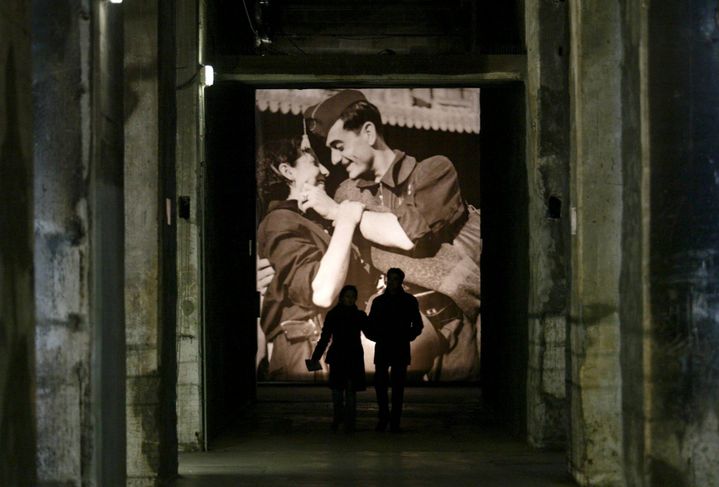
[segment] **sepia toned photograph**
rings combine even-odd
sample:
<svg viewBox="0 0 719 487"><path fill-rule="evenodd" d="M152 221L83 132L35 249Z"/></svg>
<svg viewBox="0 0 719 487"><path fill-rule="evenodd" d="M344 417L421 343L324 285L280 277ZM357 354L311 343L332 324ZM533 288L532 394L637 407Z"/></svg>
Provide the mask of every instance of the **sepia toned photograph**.
<svg viewBox="0 0 719 487"><path fill-rule="evenodd" d="M262 299L258 330L257 374L260 381L326 382L327 370L308 370L306 363L320 337L327 311L337 304L341 287L351 284L357 288L356 307L369 313L374 299L385 291L387 270L400 267L405 274L403 289L417 300L423 324L421 333L411 344L411 362L408 369L408 382L473 382L479 379L481 322L480 303L480 264L481 244L479 190L480 89L474 88L415 88L349 89L276 89L256 90L257 280ZM372 376L375 344L363 332L362 345L366 373Z"/></svg>

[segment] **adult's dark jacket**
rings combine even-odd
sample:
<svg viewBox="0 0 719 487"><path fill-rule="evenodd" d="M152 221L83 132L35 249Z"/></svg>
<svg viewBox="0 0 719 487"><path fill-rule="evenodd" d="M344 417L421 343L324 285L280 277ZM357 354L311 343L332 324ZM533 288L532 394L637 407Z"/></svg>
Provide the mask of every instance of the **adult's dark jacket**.
<svg viewBox="0 0 719 487"><path fill-rule="evenodd" d="M330 365L329 386L334 389L344 389L351 383L354 390L365 390L364 352L361 342L361 332L368 333L368 316L354 305L350 306L339 304L327 312L320 339L312 356L312 360L319 360L330 343L325 362Z"/></svg>
<svg viewBox="0 0 719 487"><path fill-rule="evenodd" d="M407 366L411 363L410 344L421 333L423 326L417 299L412 295L400 289L396 294L386 292L376 297L372 303L369 316L371 333L367 336L376 342L374 362L376 365Z"/></svg>

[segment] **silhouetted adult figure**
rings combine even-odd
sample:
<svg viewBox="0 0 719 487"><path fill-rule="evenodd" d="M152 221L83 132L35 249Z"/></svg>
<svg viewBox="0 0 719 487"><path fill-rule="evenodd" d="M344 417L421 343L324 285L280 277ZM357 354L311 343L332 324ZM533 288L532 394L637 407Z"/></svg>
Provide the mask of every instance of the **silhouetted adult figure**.
<svg viewBox="0 0 719 487"><path fill-rule="evenodd" d="M310 360L316 367L331 339L331 344L324 361L329 365L329 385L332 391L333 407L334 411L332 429L336 430L343 421L346 433L354 431L356 415L356 391L366 390L365 381L364 354L361 342L360 331L368 332L368 318L364 311L357 309L356 304L358 292L354 285L345 285L340 292L339 303L327 313L320 338Z"/></svg>
<svg viewBox="0 0 719 487"><path fill-rule="evenodd" d="M417 299L403 290L404 272L398 268L390 268L386 275L386 287L385 292L375 298L370 309L371 337L375 342L375 386L379 410L379 419L376 430L384 431L389 423L392 432L399 432L407 368L411 361L410 350L410 342L420 335L423 327ZM388 385L392 385L392 409L389 408Z"/></svg>

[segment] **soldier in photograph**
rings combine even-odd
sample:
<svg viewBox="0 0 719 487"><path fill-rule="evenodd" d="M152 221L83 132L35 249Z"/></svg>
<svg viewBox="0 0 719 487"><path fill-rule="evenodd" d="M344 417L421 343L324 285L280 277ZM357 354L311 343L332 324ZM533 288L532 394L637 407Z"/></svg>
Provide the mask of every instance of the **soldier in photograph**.
<svg viewBox="0 0 719 487"><path fill-rule="evenodd" d="M419 300L422 313L432 325L414 344L416 361L409 370L427 372L428 378L438 380L474 380L478 378L479 366L478 338L480 277L479 266L480 239L479 216L469 209L462 197L456 170L449 159L440 155L418 160L404 152L390 148L384 138L384 128L379 110L358 90L343 90L304 111L307 127L322 139L330 150L332 165L341 164L347 171L348 178L340 184L332 200L321 187L308 191L308 201L319 214L333 221L340 203L348 201L362 202L366 209L359 224L359 230L367 245L363 246L363 253L379 271L384 272L393 267L405 269L407 287Z"/></svg>

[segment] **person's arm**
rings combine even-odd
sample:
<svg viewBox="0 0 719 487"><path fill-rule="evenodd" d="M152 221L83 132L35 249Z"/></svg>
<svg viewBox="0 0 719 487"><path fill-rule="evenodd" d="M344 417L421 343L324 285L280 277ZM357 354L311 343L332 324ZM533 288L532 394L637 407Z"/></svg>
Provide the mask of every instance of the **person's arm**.
<svg viewBox="0 0 719 487"><path fill-rule="evenodd" d="M410 295L410 309L408 310L411 314L410 337L410 341L414 341L421 333L423 328L423 324L421 315L419 309L418 301L415 297Z"/></svg>
<svg viewBox="0 0 719 487"><path fill-rule="evenodd" d="M258 254L256 261L256 284L257 290L263 297L265 293L275 274L275 271L268 258L260 258Z"/></svg>
<svg viewBox="0 0 719 487"><path fill-rule="evenodd" d="M408 251L414 249L414 243L408 236L400 224L398 218L394 213L386 212L377 212L365 211L360 222L360 231L364 238L376 244Z"/></svg>
<svg viewBox="0 0 719 487"><path fill-rule="evenodd" d="M372 302L369 313L368 318L368 322L367 326L369 334L366 333L367 338L377 343L379 336L382 332L381 328L380 317L382 313L380 309L381 307L380 301L377 299L381 296L377 296Z"/></svg>
<svg viewBox="0 0 719 487"><path fill-rule="evenodd" d="M361 203L347 201L339 205L335 228L327 250L322 258L318 269L311 283L313 303L317 306L325 308L331 306L345 282L348 270L351 253L351 247L354 231L361 218L364 207Z"/></svg>
<svg viewBox="0 0 719 487"><path fill-rule="evenodd" d="M399 223L416 247L424 240L436 239L466 211L465 205L461 195L457 173L451 161L445 157L435 156L420 163L411 178L410 187L402 203L392 212L397 215Z"/></svg>
<svg viewBox="0 0 719 487"><path fill-rule="evenodd" d="M379 245L406 250L411 250L414 245L401 226L396 216L388 208L373 204L372 199L367 193L363 193L352 180L345 180L338 188L334 196L335 205L345 201L359 201L366 205L360 224L360 232L366 240ZM309 195L315 205L315 210L327 219L333 219L332 205L321 192L315 192Z"/></svg>
<svg viewBox="0 0 719 487"><path fill-rule="evenodd" d="M315 306L328 308L336 297L346 278L350 255L352 234L361 216L362 204L347 202L342 211L342 222L332 238L326 253L311 239L304 224L293 212L286 210L278 210L271 213L270 220L264 220L260 227L262 250L260 254L267 257L276 273L274 278L286 292L290 302L311 308Z"/></svg>
<svg viewBox="0 0 719 487"><path fill-rule="evenodd" d="M411 251L414 245L400 225L396 216L390 212L365 211L360 222L360 231L365 238L377 244ZM300 206L303 211L312 207L321 217L336 222L340 204L328 196L322 186L306 188L307 201Z"/></svg>
<svg viewBox="0 0 719 487"><path fill-rule="evenodd" d="M314 362L318 362L324 353L329 343L330 339L332 335L332 331L334 327L332 312L329 312L323 326L320 338L310 359Z"/></svg>
<svg viewBox="0 0 719 487"><path fill-rule="evenodd" d="M369 319L369 318L365 312L361 310L358 310L358 314L357 319L359 320L360 328L362 332L366 338L372 341L376 341L376 336L375 338L374 330Z"/></svg>

